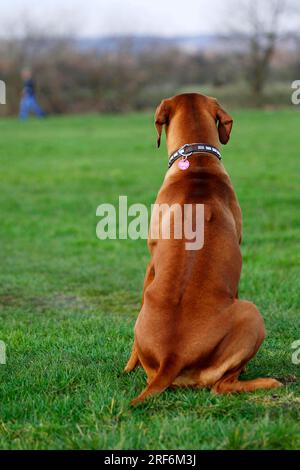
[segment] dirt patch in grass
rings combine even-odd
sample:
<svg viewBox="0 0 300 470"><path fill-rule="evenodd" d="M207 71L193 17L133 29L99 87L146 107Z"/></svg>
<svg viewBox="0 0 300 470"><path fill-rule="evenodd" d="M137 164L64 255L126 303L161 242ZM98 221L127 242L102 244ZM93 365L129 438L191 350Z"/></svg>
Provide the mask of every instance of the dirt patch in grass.
<svg viewBox="0 0 300 470"><path fill-rule="evenodd" d="M67 309L86 310L92 307L87 300L76 296L72 296L59 294L51 296L32 296L26 297L19 295L13 295L0 295L0 308L11 307L20 307L26 309L31 309L41 311L52 309Z"/></svg>

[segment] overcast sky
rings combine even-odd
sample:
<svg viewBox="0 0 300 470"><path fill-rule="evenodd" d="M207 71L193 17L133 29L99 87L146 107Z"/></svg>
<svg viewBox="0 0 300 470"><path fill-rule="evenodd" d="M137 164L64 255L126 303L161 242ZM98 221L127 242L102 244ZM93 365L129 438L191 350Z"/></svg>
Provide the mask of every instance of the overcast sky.
<svg viewBox="0 0 300 470"><path fill-rule="evenodd" d="M236 25L244 27L247 22L247 14L238 20L240 14L246 11L240 6L245 2L252 5L257 2L259 14L263 15L266 19L272 17L267 12L267 7L273 0L1 0L0 35L17 30L19 24L24 24L24 18L28 17L27 23L38 22L41 29L69 33L85 36L93 36L123 34L175 36L182 35L195 35L205 33L216 33L233 19ZM299 15L289 10L282 22L283 29L289 28L300 29ZM298 13L300 13L299 0L284 0L289 4L298 5ZM232 8L234 4L237 8Z"/></svg>
<svg viewBox="0 0 300 470"><path fill-rule="evenodd" d="M59 28L66 29L76 27L80 35L89 36L115 34L150 34L171 36L176 35L193 35L201 33L213 33L218 25L220 14L224 5L224 0L1 0L1 11L2 21L12 24L14 20L19 21L24 15L39 20L43 23L50 21L60 23Z"/></svg>

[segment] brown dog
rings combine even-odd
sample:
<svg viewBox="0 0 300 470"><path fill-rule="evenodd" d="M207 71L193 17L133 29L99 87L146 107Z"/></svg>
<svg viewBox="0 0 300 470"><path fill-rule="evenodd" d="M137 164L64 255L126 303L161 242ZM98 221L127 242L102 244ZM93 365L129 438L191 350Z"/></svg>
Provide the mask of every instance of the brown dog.
<svg viewBox="0 0 300 470"><path fill-rule="evenodd" d="M190 166L187 171L181 171L176 162L168 171L156 201L159 204L204 204L204 246L201 250L187 251L184 240L148 239L151 260L146 272L141 310L135 325L135 336L132 354L125 369L129 373L138 363L142 365L148 377L148 386L131 404L136 404L151 395L161 392L170 386L186 386L209 387L216 393L247 392L259 389L269 389L279 387L281 382L270 378L260 378L240 382L239 376L248 362L257 352L265 337L264 322L256 306L248 301L238 300L238 291L242 262L240 248L242 233L242 214L231 181L222 164L215 156L204 152L199 152L189 158ZM198 94L183 94L162 101L156 111L155 118L159 147L163 125L165 126L168 150L170 155L185 144L202 143L217 147L228 142L233 124L232 118L223 110L215 99Z"/></svg>

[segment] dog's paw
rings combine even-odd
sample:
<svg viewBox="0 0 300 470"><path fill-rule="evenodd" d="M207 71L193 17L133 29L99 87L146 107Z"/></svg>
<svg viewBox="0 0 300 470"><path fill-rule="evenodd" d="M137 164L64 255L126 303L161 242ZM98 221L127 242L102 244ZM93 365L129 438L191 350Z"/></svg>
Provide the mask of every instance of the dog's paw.
<svg viewBox="0 0 300 470"><path fill-rule="evenodd" d="M269 388L277 388L282 387L285 385L279 381L275 379L269 379Z"/></svg>

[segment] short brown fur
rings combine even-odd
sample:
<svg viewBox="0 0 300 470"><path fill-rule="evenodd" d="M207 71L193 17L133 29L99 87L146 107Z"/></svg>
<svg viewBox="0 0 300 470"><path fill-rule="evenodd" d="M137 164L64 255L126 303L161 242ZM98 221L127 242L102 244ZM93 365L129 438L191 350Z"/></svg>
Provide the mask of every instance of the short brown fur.
<svg viewBox="0 0 300 470"><path fill-rule="evenodd" d="M190 169L182 172L175 163L167 173L155 203L177 204L197 203L205 205L205 242L202 250L186 251L185 240L148 240L151 259L146 272L141 310L135 325L135 336L132 354L125 369L128 373L140 363L148 376L148 387L130 403L135 405L151 395L161 392L171 386L210 387L215 393L248 392L258 389L271 389L282 385L277 380L268 378L240 381L239 376L249 361L257 352L265 337L264 321L254 303L238 299L238 288L242 264L240 246L242 235L242 214L231 181L222 164L216 157L208 154L197 154L190 158ZM230 137L233 121L215 99L198 94L183 94L162 101L155 112L155 125L157 130L159 147L163 127L165 126L168 151L169 155L185 144L199 142L209 144L219 148L221 143L226 144Z"/></svg>

